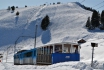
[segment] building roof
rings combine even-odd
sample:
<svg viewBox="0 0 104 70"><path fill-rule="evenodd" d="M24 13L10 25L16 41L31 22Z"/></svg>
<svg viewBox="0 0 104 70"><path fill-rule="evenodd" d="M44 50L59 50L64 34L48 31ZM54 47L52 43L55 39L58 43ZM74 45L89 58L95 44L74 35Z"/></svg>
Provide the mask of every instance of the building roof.
<svg viewBox="0 0 104 70"><path fill-rule="evenodd" d="M79 43L83 43L87 42L83 39L82 39L77 42Z"/></svg>

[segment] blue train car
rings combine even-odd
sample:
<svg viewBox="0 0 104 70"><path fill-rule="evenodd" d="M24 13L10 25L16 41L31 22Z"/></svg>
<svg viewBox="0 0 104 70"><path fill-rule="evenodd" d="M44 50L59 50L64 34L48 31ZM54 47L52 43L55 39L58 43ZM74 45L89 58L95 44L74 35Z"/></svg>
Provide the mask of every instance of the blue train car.
<svg viewBox="0 0 104 70"><path fill-rule="evenodd" d="M17 65L22 64L20 65L32 64L36 64L36 47L35 49L27 50L24 51L24 50L17 52L14 56L14 64Z"/></svg>
<svg viewBox="0 0 104 70"><path fill-rule="evenodd" d="M73 53L72 54L66 53L60 53L62 54L58 53L53 53L52 56L52 64L59 63L59 62L72 61L79 61L80 60L79 55L80 54L75 53L77 54Z"/></svg>
<svg viewBox="0 0 104 70"><path fill-rule="evenodd" d="M26 50L21 50L23 51L19 51L15 54L14 55L14 64L17 65L22 64L22 52L28 51Z"/></svg>
<svg viewBox="0 0 104 70"><path fill-rule="evenodd" d="M35 63L40 64L53 64L61 62L70 61L80 61L80 46L79 45L75 43L64 42L62 43L56 43L42 46L37 48L37 62Z"/></svg>
<svg viewBox="0 0 104 70"><path fill-rule="evenodd" d="M14 64L53 64L61 62L72 61L80 61L80 46L79 45L75 43L64 42L62 43L58 43L50 44L38 47L35 48L30 50L19 52L14 55Z"/></svg>

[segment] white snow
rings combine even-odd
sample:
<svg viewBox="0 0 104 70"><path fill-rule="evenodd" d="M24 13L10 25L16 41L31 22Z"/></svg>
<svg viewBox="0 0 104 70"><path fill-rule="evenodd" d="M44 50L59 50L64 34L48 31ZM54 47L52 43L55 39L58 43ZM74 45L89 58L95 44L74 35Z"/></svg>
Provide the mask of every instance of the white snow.
<svg viewBox="0 0 104 70"><path fill-rule="evenodd" d="M90 31L85 28L85 25L88 17L91 16L92 12L85 10L81 7L80 7L79 3L73 2L71 3L55 5L41 6L35 7L19 8L14 11L15 12L4 10L0 10L0 41L0 53L3 53L3 59L1 59L2 61L0 64L0 70L40 70L62 70L98 70L103 69L104 59L104 52L103 48L104 44L103 45L104 39L103 35L104 35L103 31L102 31L98 29ZM37 47L47 44L62 42L72 42L76 43L79 39L85 39L87 42L83 44L81 44L80 56L81 60L78 62L67 62L59 63L51 65L45 66L47 65L40 66L42 65L14 65L13 62L14 47L16 43L16 48L15 52L20 50L23 49L30 49L34 48L34 41L35 29L35 25L38 25L37 34L37 41L36 43ZM49 15L50 19L50 24L46 31L43 31L40 26L41 24L41 20L47 15ZM93 42L98 43L98 47L95 48L94 55L94 67L92 68L90 64L91 64L91 57L92 51L91 42ZM15 15L18 10L20 13L19 17ZM7 49L8 47L8 51L7 64L6 62Z"/></svg>

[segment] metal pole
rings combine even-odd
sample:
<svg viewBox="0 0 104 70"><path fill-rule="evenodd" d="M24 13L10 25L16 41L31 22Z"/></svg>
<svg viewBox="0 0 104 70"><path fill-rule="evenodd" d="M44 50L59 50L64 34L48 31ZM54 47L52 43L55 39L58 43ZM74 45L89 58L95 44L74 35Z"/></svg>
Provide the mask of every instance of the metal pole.
<svg viewBox="0 0 104 70"><path fill-rule="evenodd" d="M39 25L36 25L35 32L35 37L34 48L36 47L36 40L37 30L37 26Z"/></svg>
<svg viewBox="0 0 104 70"><path fill-rule="evenodd" d="M7 50L6 61L7 63L8 51L8 47Z"/></svg>
<svg viewBox="0 0 104 70"><path fill-rule="evenodd" d="M15 42L14 49L14 53L15 55L16 44Z"/></svg>
<svg viewBox="0 0 104 70"><path fill-rule="evenodd" d="M4 56L5 51L4 49L3 54ZM2 61L3 63L3 59L2 57Z"/></svg>
<svg viewBox="0 0 104 70"><path fill-rule="evenodd" d="M94 47L92 47L92 56L91 67L93 67L93 59L94 51Z"/></svg>
<svg viewBox="0 0 104 70"><path fill-rule="evenodd" d="M21 36L19 36L15 42L14 49L14 55L16 50L16 45L18 40Z"/></svg>
<svg viewBox="0 0 104 70"><path fill-rule="evenodd" d="M19 36L15 42L14 49L14 55L16 50L16 45L17 41L19 38Z"/></svg>

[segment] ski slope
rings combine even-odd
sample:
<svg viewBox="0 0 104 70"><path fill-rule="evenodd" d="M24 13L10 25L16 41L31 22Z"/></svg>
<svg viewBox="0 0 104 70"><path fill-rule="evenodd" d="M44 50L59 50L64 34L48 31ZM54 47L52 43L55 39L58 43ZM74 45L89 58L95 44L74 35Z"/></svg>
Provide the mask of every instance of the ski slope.
<svg viewBox="0 0 104 70"><path fill-rule="evenodd" d="M14 12L5 10L0 10L0 34L1 32L0 39L1 39L0 44L0 53L4 53L3 61L4 62L0 63L0 68L1 66L2 70L9 70L19 69L23 70L30 69L38 69L36 70L46 69L44 70L53 69L68 70L70 67L70 70L81 70L85 69L87 70L91 70L94 69L90 66L91 58L91 52L92 52L91 42L95 42L98 43L98 47L95 48L95 52L94 56L95 64L94 68L97 69L103 69L104 57L103 49L104 43L103 45L104 39L103 35L104 35L103 31L97 29L90 31L85 28L85 25L88 17L91 16L92 12L85 10L81 7L79 3L75 2L71 2L73 3L62 4L54 5L36 6L24 8L17 8ZM14 46L16 47L15 52L16 52L22 49L30 49L34 48L34 44L35 28L36 25L38 25L37 31L37 35L36 39L37 39L36 43L36 47L42 46L42 45L60 42L72 42L76 43L79 39L85 39L87 42L83 44L81 44L81 49L80 53L81 61L79 62L70 62L60 63L48 66L35 66L37 65L31 66L31 65L24 67L26 66L17 66L13 65L13 58L14 50ZM48 15L50 19L50 24L47 29L48 30L44 31L40 27L42 19L47 15ZM6 57L7 53L6 52L8 47L8 56L7 61L10 63L5 63L6 61ZM19 17L15 15L18 10L20 13Z"/></svg>

